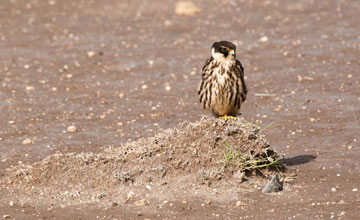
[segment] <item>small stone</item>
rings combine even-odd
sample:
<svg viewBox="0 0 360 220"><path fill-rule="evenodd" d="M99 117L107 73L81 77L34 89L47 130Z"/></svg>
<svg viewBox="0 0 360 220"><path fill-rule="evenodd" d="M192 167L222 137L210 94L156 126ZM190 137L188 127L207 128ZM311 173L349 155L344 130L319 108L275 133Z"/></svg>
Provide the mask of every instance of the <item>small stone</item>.
<svg viewBox="0 0 360 220"><path fill-rule="evenodd" d="M32 86L26 86L25 90L26 88L26 91L32 91L36 89Z"/></svg>
<svg viewBox="0 0 360 220"><path fill-rule="evenodd" d="M14 206L14 202L12 201L10 201L9 204L12 208Z"/></svg>
<svg viewBox="0 0 360 220"><path fill-rule="evenodd" d="M146 84L142 85L141 89L142 88L144 90L148 88L148 87Z"/></svg>
<svg viewBox="0 0 360 220"><path fill-rule="evenodd" d="M13 120L7 122L10 124L15 124L15 121L11 121Z"/></svg>
<svg viewBox="0 0 360 220"><path fill-rule="evenodd" d="M354 192L357 192L358 190L359 189L355 188L351 190Z"/></svg>
<svg viewBox="0 0 360 220"><path fill-rule="evenodd" d="M66 78L69 79L70 79L74 76L71 74L66 74Z"/></svg>
<svg viewBox="0 0 360 220"><path fill-rule="evenodd" d="M171 89L171 87L169 83L165 83L165 89L166 91L170 91Z"/></svg>
<svg viewBox="0 0 360 220"><path fill-rule="evenodd" d="M164 25L167 26L167 27L172 25L172 22L169 20L165 20Z"/></svg>
<svg viewBox="0 0 360 220"><path fill-rule="evenodd" d="M247 206L247 204L241 201L237 201L235 205L238 207L245 206Z"/></svg>
<svg viewBox="0 0 360 220"><path fill-rule="evenodd" d="M27 145L32 143L32 140L30 138L26 138L28 139L23 140L22 144Z"/></svg>
<svg viewBox="0 0 360 220"><path fill-rule="evenodd" d="M135 202L135 205L138 206L146 206L150 204L148 200L144 199L140 199L140 200Z"/></svg>
<svg viewBox="0 0 360 220"><path fill-rule="evenodd" d="M190 1L181 1L177 3L175 7L175 12L177 15L188 16L192 16L200 12L202 10L192 2Z"/></svg>
<svg viewBox="0 0 360 220"><path fill-rule="evenodd" d="M245 181L246 180L245 176L245 172L243 172L239 170L237 171L236 171L234 175L233 176L233 177L237 183L241 183Z"/></svg>
<svg viewBox="0 0 360 220"><path fill-rule="evenodd" d="M340 204L345 204L345 201L343 200L341 200L337 203Z"/></svg>
<svg viewBox="0 0 360 220"><path fill-rule="evenodd" d="M154 61L152 60L148 60L148 63L150 66L154 64Z"/></svg>
<svg viewBox="0 0 360 220"><path fill-rule="evenodd" d="M72 133L76 132L77 130L76 126L72 125L73 126L69 126L67 129L67 132Z"/></svg>
<svg viewBox="0 0 360 220"><path fill-rule="evenodd" d="M260 38L259 41L262 42L267 42L268 41L268 37L266 36L264 36Z"/></svg>
<svg viewBox="0 0 360 220"><path fill-rule="evenodd" d="M212 204L211 203L211 201L209 200L205 200L205 204L208 205Z"/></svg>
<svg viewBox="0 0 360 220"><path fill-rule="evenodd" d="M48 4L52 6L56 4L56 1L54 0L49 0L48 3Z"/></svg>
<svg viewBox="0 0 360 220"><path fill-rule="evenodd" d="M124 96L124 93L120 93L119 96L121 98L125 97Z"/></svg>
<svg viewBox="0 0 360 220"><path fill-rule="evenodd" d="M277 192L282 191L283 187L283 183L282 182L281 183L277 174L276 173L263 189L262 192L265 193Z"/></svg>
<svg viewBox="0 0 360 220"><path fill-rule="evenodd" d="M7 219L10 218L10 215L3 215L3 217L2 215L3 219Z"/></svg>
<svg viewBox="0 0 360 220"><path fill-rule="evenodd" d="M88 51L87 54L88 57L90 58L94 56L95 56L96 53L93 51Z"/></svg>
<svg viewBox="0 0 360 220"><path fill-rule="evenodd" d="M332 187L331 190L332 192L336 192L337 191L335 187Z"/></svg>

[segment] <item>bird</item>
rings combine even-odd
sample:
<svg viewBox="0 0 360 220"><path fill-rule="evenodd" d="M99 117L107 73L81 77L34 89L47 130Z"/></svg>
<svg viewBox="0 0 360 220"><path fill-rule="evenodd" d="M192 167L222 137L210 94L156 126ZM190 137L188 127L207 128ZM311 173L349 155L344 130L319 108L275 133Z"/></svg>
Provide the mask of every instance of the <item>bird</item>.
<svg viewBox="0 0 360 220"><path fill-rule="evenodd" d="M226 120L229 118L235 120L239 114L241 105L246 100L247 92L248 92L244 77L244 69L240 61L236 59L236 47L232 42L227 41L214 42L211 48L211 56L205 63L202 70L201 80L198 89L199 100L205 110L210 110L214 116Z"/></svg>

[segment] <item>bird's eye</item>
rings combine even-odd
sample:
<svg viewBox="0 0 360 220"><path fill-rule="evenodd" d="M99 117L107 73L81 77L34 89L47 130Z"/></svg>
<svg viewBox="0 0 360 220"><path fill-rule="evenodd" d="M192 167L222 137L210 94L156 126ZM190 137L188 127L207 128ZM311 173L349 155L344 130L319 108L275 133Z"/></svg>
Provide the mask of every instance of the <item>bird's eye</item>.
<svg viewBox="0 0 360 220"><path fill-rule="evenodd" d="M226 48L222 48L221 50L222 52L226 52L228 50Z"/></svg>

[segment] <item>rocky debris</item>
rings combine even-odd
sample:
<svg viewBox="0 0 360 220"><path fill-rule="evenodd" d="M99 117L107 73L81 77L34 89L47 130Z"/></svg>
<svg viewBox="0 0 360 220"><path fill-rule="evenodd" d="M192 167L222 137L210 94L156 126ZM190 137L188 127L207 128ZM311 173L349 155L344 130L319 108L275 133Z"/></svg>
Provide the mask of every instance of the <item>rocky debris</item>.
<svg viewBox="0 0 360 220"><path fill-rule="evenodd" d="M271 179L262 190L263 193L269 193L282 191L283 187L283 183L282 182L281 183L277 174L274 174Z"/></svg>
<svg viewBox="0 0 360 220"><path fill-rule="evenodd" d="M82 196L88 194L92 198L94 191L101 192L121 187L138 186L148 191L152 191L153 186L164 181L170 183L174 181L181 181L204 184L209 186L223 181L241 183L245 177L249 178L258 172L251 172L261 169L262 173L272 172L267 163L272 164L279 159L279 155L271 149L264 136L260 127L241 118L235 121L231 120L227 121L211 117L203 117L200 121L192 123L187 122L181 123L176 129L169 129L152 137L144 138L126 143L120 147L109 147L98 153L56 153L32 165L20 164L15 167L6 170L4 178L0 178L0 183L8 182L19 191L28 187L32 188L34 193L39 189L43 195L47 194L67 192L62 196L79 197L79 192ZM132 199L133 194L123 196L125 203ZM76 132L76 126L68 126L67 132ZM69 193L68 188L80 188ZM104 198L95 196L94 201Z"/></svg>

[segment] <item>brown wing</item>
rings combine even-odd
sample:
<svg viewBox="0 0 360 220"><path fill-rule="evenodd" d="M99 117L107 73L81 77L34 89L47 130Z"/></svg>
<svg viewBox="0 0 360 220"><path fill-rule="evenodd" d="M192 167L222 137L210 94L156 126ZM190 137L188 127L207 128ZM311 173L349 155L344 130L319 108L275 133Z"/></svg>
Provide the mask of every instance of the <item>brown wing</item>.
<svg viewBox="0 0 360 220"><path fill-rule="evenodd" d="M243 103L246 99L247 92L248 92L246 84L244 78L244 69L240 61L238 60L236 60L236 70L237 74L241 81L242 86L238 89L240 89L240 93L242 100Z"/></svg>
<svg viewBox="0 0 360 220"><path fill-rule="evenodd" d="M207 105L210 105L210 100L206 100L208 99L207 96L210 95L211 95L207 88L208 88L209 78L209 77L211 73L210 67L210 63L213 61L213 57L210 58L206 60L205 64L202 69L202 76L198 91L199 99L200 103L202 103L204 108L206 108Z"/></svg>

